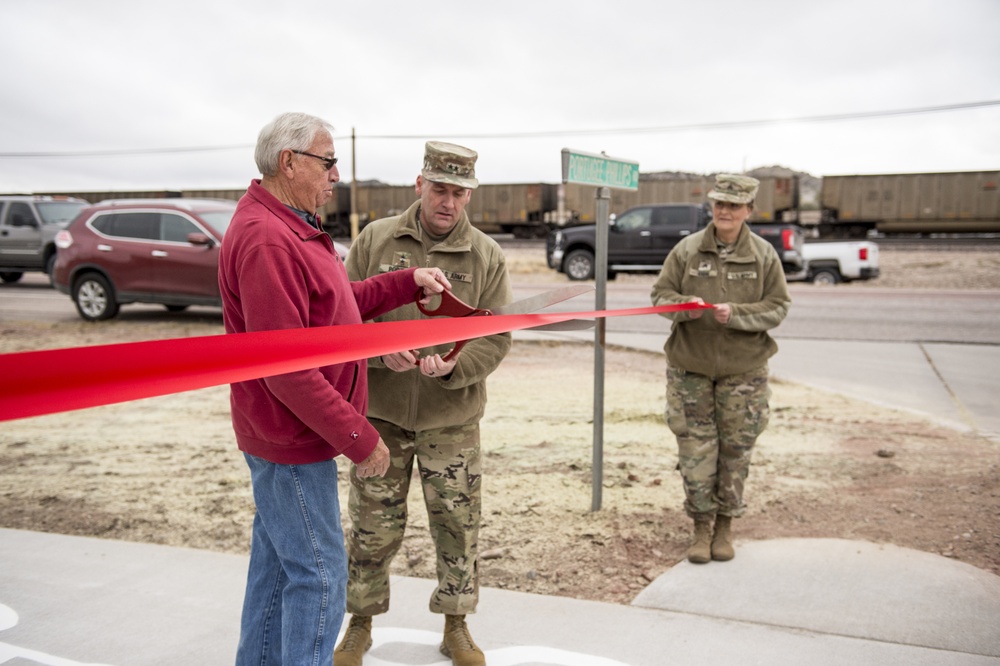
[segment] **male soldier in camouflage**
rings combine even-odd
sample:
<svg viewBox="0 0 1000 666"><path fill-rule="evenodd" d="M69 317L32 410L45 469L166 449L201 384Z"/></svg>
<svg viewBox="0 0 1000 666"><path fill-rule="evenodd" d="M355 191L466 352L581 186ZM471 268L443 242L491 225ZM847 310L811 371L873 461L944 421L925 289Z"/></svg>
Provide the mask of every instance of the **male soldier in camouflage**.
<svg viewBox="0 0 1000 666"><path fill-rule="evenodd" d="M347 610L353 614L347 631L333 658L335 666L356 666L371 643L371 617L389 610L389 564L401 545L407 517L406 502L413 465L416 458L437 556L438 585L430 599L430 611L446 615L442 652L460 666L485 665L484 655L471 639L464 616L475 611L478 600L477 555L481 508L481 463L479 425L486 403L486 379L511 349L510 333L470 341L454 359L444 360L451 345L391 354L369 361L370 420L390 449L391 464L383 479L358 478L353 473L349 504L352 527L348 535L349 575ZM464 210L477 183L474 170L477 153L462 146L432 141L425 145L424 167L416 180L417 201L401 215L379 220L367 225L352 245L346 264L352 280L417 266L439 267L451 282L454 295L471 306L489 309L509 303L513 299L504 256L498 244L471 224ZM413 320L423 316L414 304L377 319L381 321Z"/></svg>
<svg viewBox="0 0 1000 666"><path fill-rule="evenodd" d="M711 313L701 310L664 314L674 322L665 346L668 364L666 422L677 438L680 468L686 496L685 511L695 522L688 558L691 562L725 561L734 558L730 520L744 513L743 491L754 443L769 421L768 360L778 348L767 332L781 323L791 304L780 259L771 245L751 232L746 223L751 214L759 182L747 176L720 173L708 197L713 200L713 221L704 229L684 239L669 254L651 291L653 305L693 302L714 304Z"/></svg>

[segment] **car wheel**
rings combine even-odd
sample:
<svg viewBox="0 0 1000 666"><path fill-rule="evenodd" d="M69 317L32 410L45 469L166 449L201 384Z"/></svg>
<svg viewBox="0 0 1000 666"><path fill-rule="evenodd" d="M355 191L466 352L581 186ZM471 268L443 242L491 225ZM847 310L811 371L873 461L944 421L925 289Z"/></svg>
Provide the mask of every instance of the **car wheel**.
<svg viewBox="0 0 1000 666"><path fill-rule="evenodd" d="M87 321L97 321L109 319L116 316L120 307L115 298L114 291L109 281L101 275L96 273L87 273L77 280L73 292L73 298L80 316Z"/></svg>
<svg viewBox="0 0 1000 666"><path fill-rule="evenodd" d="M177 313L185 311L189 306L187 305L167 304L165 307L167 311L173 313Z"/></svg>
<svg viewBox="0 0 1000 666"><path fill-rule="evenodd" d="M54 272L56 260L56 254L54 251L49 257L46 262L46 273L49 280L50 286L55 286L54 279Z"/></svg>
<svg viewBox="0 0 1000 666"><path fill-rule="evenodd" d="M0 272L0 279L5 283L14 283L19 281L24 274L21 272Z"/></svg>
<svg viewBox="0 0 1000 666"><path fill-rule="evenodd" d="M828 286L835 285L843 280L837 270L833 268L822 268L815 271L812 276L812 282L817 285Z"/></svg>
<svg viewBox="0 0 1000 666"><path fill-rule="evenodd" d="M588 250L578 249L570 252L567 256L564 263L564 271L571 280L586 280L594 278L594 254Z"/></svg>

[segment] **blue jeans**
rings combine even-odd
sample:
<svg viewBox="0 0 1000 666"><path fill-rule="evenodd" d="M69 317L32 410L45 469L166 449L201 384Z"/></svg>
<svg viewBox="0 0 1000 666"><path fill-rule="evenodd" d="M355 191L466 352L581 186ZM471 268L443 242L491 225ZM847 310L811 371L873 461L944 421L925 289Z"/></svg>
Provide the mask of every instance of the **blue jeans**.
<svg viewBox="0 0 1000 666"><path fill-rule="evenodd" d="M256 510L253 525L251 549L236 666L327 666L331 664L336 639L345 614L347 569L337 487L337 465L335 460L303 465L283 465L245 454L250 471Z"/></svg>

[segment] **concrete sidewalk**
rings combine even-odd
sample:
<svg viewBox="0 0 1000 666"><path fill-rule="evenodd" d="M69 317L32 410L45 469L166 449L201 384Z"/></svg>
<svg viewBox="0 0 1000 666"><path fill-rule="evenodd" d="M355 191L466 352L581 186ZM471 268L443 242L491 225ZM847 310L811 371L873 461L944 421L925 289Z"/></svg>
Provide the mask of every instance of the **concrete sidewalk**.
<svg viewBox="0 0 1000 666"><path fill-rule="evenodd" d="M682 562L656 580L628 606L489 589L482 590L481 611L468 620L490 666L652 666L711 663L810 664L895 664L913 666L940 664L1000 664L1000 578L960 562L901 548L846 541L791 539L740 544L735 561L698 566ZM169 547L0 529L0 663L131 666L231 664L234 660L247 557ZM393 578L393 609L375 620L374 645L365 660L367 666L445 666L451 662L437 652L443 620L426 609L433 582L414 578Z"/></svg>

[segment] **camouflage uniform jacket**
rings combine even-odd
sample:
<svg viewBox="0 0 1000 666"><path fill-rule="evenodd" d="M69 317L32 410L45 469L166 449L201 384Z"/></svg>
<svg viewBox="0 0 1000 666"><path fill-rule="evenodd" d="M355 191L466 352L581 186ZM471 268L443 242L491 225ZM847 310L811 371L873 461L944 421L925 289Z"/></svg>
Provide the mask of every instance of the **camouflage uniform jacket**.
<svg viewBox="0 0 1000 666"><path fill-rule="evenodd" d="M465 213L446 238L427 246L423 239L426 235L417 218L420 202L416 201L401 215L375 221L365 227L353 243L346 264L350 277L355 280L412 267L440 267L450 281L454 295L470 306L491 309L508 303L513 299L503 251L495 241L473 227ZM487 398L485 379L496 369L511 347L511 333L472 340L463 348L452 373L446 377L427 377L416 371L398 373L388 369L380 359L371 359L369 365L369 417L390 422L406 430L417 431L476 423L483 415ZM426 318L413 303L380 316L376 321L412 320ZM422 356L446 353L454 345L450 343L419 351Z"/></svg>
<svg viewBox="0 0 1000 666"><path fill-rule="evenodd" d="M716 242L714 222L706 228L684 239L670 252L652 289L651 298L654 305L684 303L696 295L711 304L731 303L732 309L731 320L725 325L719 324L708 310L699 319L692 319L688 312L664 313L674 322L664 348L670 366L711 377L727 376L742 373L763 366L777 350L777 345L767 332L781 323L788 311L791 303L780 259L772 246L743 225L732 252L723 260Z"/></svg>

